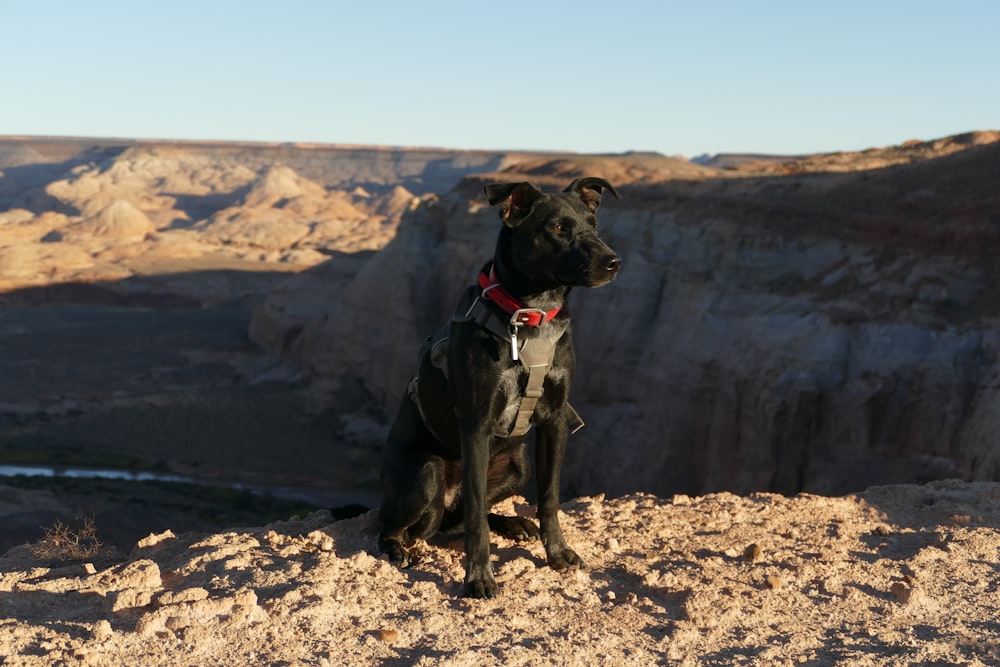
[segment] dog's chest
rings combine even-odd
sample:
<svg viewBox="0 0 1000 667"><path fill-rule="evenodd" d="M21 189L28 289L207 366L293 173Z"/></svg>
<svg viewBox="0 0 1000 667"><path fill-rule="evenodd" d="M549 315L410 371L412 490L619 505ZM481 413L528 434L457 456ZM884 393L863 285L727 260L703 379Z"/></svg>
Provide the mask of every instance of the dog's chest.
<svg viewBox="0 0 1000 667"><path fill-rule="evenodd" d="M509 436L516 420L524 398L524 386L527 380L528 372L519 365L508 368L502 372L498 380L497 393L503 400L503 407L494 427L494 435L504 437ZM564 382L567 375L566 369L561 366L550 366L546 369L545 378L545 384L550 388ZM547 399L551 394L551 390L542 394L539 403L539 408L547 404Z"/></svg>

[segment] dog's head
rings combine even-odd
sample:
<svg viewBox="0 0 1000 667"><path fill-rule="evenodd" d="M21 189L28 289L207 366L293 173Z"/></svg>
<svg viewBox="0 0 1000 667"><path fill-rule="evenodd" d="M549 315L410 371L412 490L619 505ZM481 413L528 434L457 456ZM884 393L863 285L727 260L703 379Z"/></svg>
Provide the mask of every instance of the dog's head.
<svg viewBox="0 0 1000 667"><path fill-rule="evenodd" d="M557 285L597 287L607 284L617 276L622 260L598 235L596 214L601 202L602 191L607 190L620 199L620 194L609 182L601 178L587 177L574 180L563 192L544 192L529 182L486 184L485 190L489 203L498 206L501 219L508 231L510 257L516 268L522 275L538 282ZM506 236L502 232L501 243Z"/></svg>

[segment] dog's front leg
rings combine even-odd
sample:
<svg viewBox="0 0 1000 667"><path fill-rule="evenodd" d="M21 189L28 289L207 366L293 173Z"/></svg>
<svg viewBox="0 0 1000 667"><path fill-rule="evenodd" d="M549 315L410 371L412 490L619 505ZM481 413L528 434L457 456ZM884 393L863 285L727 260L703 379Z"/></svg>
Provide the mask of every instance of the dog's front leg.
<svg viewBox="0 0 1000 667"><path fill-rule="evenodd" d="M464 537L466 561L466 574L463 594L467 597L480 598L493 598L499 593L490 562L490 537L488 521L487 478L490 449L490 436L484 432L480 422L462 430L462 498L464 514Z"/></svg>
<svg viewBox="0 0 1000 667"><path fill-rule="evenodd" d="M538 489L538 517L542 539L546 552L548 564L555 569L577 568L585 566L582 559L566 544L558 518L560 475L568 432L567 424L564 418L557 418L552 421L539 425L536 440L536 470Z"/></svg>

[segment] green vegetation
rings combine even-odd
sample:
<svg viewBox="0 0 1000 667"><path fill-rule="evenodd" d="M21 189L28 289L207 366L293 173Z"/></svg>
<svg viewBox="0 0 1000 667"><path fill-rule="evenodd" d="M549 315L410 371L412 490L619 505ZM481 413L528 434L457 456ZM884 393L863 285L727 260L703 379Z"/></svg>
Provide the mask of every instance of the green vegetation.
<svg viewBox="0 0 1000 667"><path fill-rule="evenodd" d="M78 444L68 444L57 439L21 436L15 439L0 440L0 464L20 465L78 467L158 472L168 471L167 465L163 461L155 462L117 452L86 448Z"/></svg>

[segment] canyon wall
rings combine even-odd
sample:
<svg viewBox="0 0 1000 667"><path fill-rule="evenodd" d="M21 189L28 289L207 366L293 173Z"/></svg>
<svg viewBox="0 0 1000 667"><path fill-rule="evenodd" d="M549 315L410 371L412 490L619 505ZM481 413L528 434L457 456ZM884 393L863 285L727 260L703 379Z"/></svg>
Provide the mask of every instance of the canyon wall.
<svg viewBox="0 0 1000 667"><path fill-rule="evenodd" d="M579 368L571 398L589 426L571 438L564 477L568 493L702 493L717 490L840 493L874 484L948 477L1000 479L1000 449L995 444L1000 368L997 361L1000 252L1000 146L994 133L982 133L871 154L839 155L728 172L636 158L563 160L520 165L505 172L468 177L442 197L427 196L406 213L395 238L351 276L338 275L337 258L292 278L257 309L251 331L257 340L316 373L357 377L391 416L413 370L419 344L449 317L458 294L492 252L499 222L482 195L482 185L493 180L528 180L561 186L577 175L602 175L621 187L623 200L608 199L600 214L603 235L625 260L619 280L601 290L575 290L571 300Z"/></svg>
<svg viewBox="0 0 1000 667"><path fill-rule="evenodd" d="M572 438L565 471L567 494L648 492L692 494L717 490L838 493L875 484L942 478L1000 479L995 432L1000 370L997 357L1000 251L1000 132L980 132L853 153L771 158L744 156L698 164L654 154L596 156L349 147L0 138L0 304L94 303L123 307L203 309L235 302L256 307L248 328L254 340L292 369L280 377L326 379L364 389L347 408L333 396L316 410L353 410L364 393L390 419L412 372L420 343L447 320L461 291L493 251L499 220L481 192L485 182L523 179L559 189L577 176L604 176L622 190L623 200L607 198L600 214L603 234L625 259L620 279L599 290L576 290L571 297L579 367L571 399L589 425ZM17 396L18 424L44 400ZM46 390L77 401L72 386ZM329 434L330 448L346 448L337 432ZM367 449L376 458L380 438L372 437ZM280 453L262 449L256 459L269 460ZM91 397L94 411L106 401Z"/></svg>

